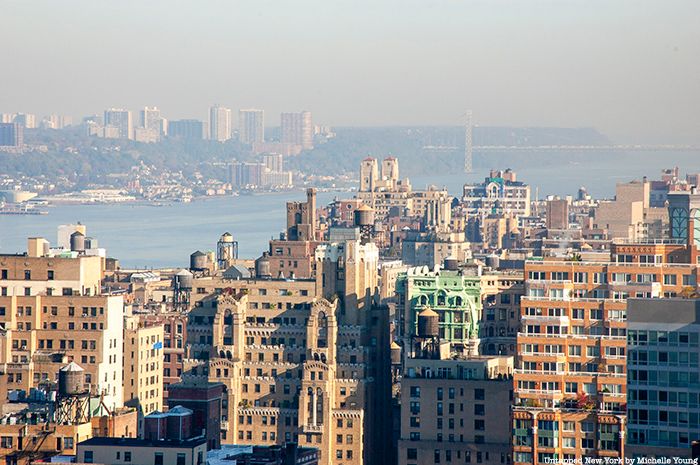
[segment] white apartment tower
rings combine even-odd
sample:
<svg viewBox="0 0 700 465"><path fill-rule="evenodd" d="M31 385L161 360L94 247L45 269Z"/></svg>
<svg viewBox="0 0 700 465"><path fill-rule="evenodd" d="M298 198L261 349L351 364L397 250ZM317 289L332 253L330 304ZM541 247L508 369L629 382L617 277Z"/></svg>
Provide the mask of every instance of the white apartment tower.
<svg viewBox="0 0 700 465"><path fill-rule="evenodd" d="M232 131L231 120L231 110L219 105L210 106L209 119L210 139L222 142L230 139Z"/></svg>

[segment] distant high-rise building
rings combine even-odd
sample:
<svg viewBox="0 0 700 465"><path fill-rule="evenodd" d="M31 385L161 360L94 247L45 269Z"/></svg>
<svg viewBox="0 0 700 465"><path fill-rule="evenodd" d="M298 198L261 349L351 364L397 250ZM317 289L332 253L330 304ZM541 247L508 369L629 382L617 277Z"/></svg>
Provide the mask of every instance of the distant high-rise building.
<svg viewBox="0 0 700 465"><path fill-rule="evenodd" d="M169 137L176 137L189 140L199 140L203 139L205 132L205 127L204 122L192 119L182 120L170 121L167 126L167 133Z"/></svg>
<svg viewBox="0 0 700 465"><path fill-rule="evenodd" d="M234 162L230 166L230 179L233 186L241 188L248 187L258 187L263 185L263 175L266 168L263 163Z"/></svg>
<svg viewBox="0 0 700 465"><path fill-rule="evenodd" d="M140 111L139 127L134 129L133 137L136 141L145 143L158 142L161 136L165 135L164 118L161 117L160 110L156 107L146 107Z"/></svg>
<svg viewBox="0 0 700 465"><path fill-rule="evenodd" d="M232 131L231 124L231 110L219 105L215 105L210 108L209 125L210 139L222 142L230 139Z"/></svg>
<svg viewBox="0 0 700 465"><path fill-rule="evenodd" d="M143 128L156 131L160 133L161 129L161 117L160 110L156 107L145 107L140 113L140 124Z"/></svg>
<svg viewBox="0 0 700 465"><path fill-rule="evenodd" d="M72 125L72 117L54 114L52 114L45 117L41 122L41 126L46 129L62 129L68 126Z"/></svg>
<svg viewBox="0 0 700 465"><path fill-rule="evenodd" d="M242 143L249 144L264 142L264 111L256 109L244 109L239 111L239 138Z"/></svg>
<svg viewBox="0 0 700 465"><path fill-rule="evenodd" d="M311 112L307 111L303 111L299 113L281 113L281 142L299 145L305 150L313 148L313 141L314 129Z"/></svg>
<svg viewBox="0 0 700 465"><path fill-rule="evenodd" d="M107 127L113 127L117 129L119 138L126 139L133 139L133 129L132 116L129 110L111 108L104 111L104 125Z"/></svg>
<svg viewBox="0 0 700 465"><path fill-rule="evenodd" d="M14 120L15 115L12 113L0 113L0 123L12 123Z"/></svg>
<svg viewBox="0 0 700 465"><path fill-rule="evenodd" d="M0 123L0 146L6 146L19 147L23 145L23 135L24 127L17 123Z"/></svg>
<svg viewBox="0 0 700 465"><path fill-rule="evenodd" d="M28 129L32 129L37 127L36 120L36 116L33 114L18 113L14 118L14 122L15 122Z"/></svg>
<svg viewBox="0 0 700 465"><path fill-rule="evenodd" d="M263 156L263 162L266 168L274 172L279 172L283 171L283 156L280 154L269 154Z"/></svg>

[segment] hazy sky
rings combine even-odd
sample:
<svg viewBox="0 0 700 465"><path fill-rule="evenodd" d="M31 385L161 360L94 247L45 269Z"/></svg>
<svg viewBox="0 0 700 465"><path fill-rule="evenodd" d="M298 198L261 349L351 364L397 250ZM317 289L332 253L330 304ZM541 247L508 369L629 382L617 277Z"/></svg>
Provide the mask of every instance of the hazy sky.
<svg viewBox="0 0 700 465"><path fill-rule="evenodd" d="M133 109L155 104L171 119L191 117L206 119L208 106L216 102L233 108L256 107L265 109L267 125L278 125L280 111L312 110L316 122L334 125L367 125L460 124L465 108L473 109L475 122L482 125L596 127L619 141L700 142L700 0L486 0L288 1L73 0L0 0L0 112L66 113L76 116L99 112L111 106Z"/></svg>

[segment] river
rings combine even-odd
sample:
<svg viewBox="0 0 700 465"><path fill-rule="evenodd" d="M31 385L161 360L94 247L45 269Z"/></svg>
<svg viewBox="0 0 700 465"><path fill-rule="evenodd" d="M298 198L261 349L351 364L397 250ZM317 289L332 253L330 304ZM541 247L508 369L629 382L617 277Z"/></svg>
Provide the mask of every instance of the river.
<svg viewBox="0 0 700 465"><path fill-rule="evenodd" d="M254 258L267 248L267 241L285 228L285 201L305 199L304 191L300 190L295 192L233 197L220 197L156 207L140 203L78 206L59 205L48 207L49 215L41 216L0 215L0 253L16 253L26 251L26 238L30 236L42 236L56 243L56 227L61 224L80 222L87 226L88 235L98 239L100 247L106 247L109 256L117 257L125 267L155 267L186 266L190 252L197 250L214 250L218 237L227 230L238 240L240 256ZM651 179L659 179L661 168L679 166L683 172L700 172L700 156L696 153L642 153L632 154L590 155L583 162L579 156L567 159L521 155L504 160L494 158L492 165L502 167L512 166L517 171L519 179L533 186L532 197L538 190L540 199L548 194L573 195L580 186L586 186L589 192L596 197L610 197L614 195L615 183L640 178L646 174ZM479 165L483 166L473 174L454 173L418 176L411 179L414 188L423 188L429 184L446 186L452 195L459 195L463 183L483 180L488 171L482 167L490 161L481 159ZM318 205L323 205L336 196L351 196L351 193L323 193L319 194Z"/></svg>

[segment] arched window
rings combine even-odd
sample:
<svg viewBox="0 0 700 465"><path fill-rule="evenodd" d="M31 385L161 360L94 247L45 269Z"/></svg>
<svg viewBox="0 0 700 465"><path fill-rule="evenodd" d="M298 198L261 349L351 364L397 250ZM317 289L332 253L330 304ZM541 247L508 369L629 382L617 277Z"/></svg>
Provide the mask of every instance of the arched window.
<svg viewBox="0 0 700 465"><path fill-rule="evenodd" d="M444 306L446 303L446 296L444 292L440 292L437 296L437 305L442 306Z"/></svg>

